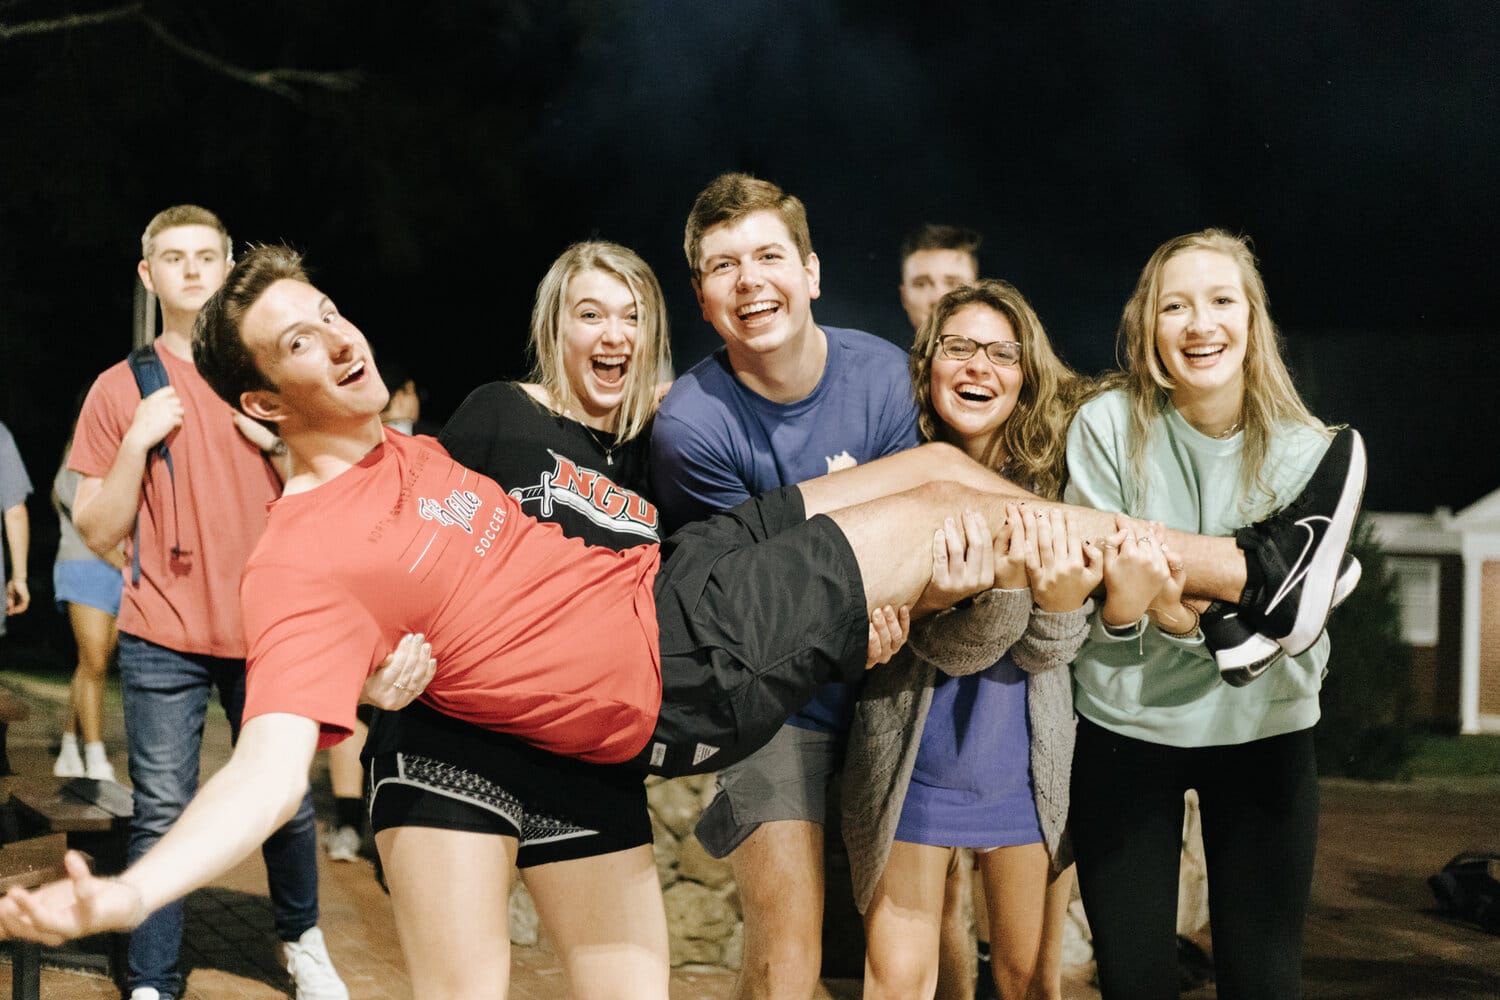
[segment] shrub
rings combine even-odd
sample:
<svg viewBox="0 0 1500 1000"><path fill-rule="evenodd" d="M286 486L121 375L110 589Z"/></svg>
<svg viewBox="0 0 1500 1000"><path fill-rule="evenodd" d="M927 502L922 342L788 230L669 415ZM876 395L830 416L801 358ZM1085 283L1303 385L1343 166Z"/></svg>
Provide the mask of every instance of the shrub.
<svg viewBox="0 0 1500 1000"><path fill-rule="evenodd" d="M1328 625L1331 651L1321 697L1322 719L1314 733L1320 773L1370 779L1386 779L1401 776L1416 746L1410 714L1412 695L1412 665L1410 651L1401 636L1399 599L1396 585L1368 518L1361 518L1355 529L1349 550L1363 565L1362 583L1333 614Z"/></svg>

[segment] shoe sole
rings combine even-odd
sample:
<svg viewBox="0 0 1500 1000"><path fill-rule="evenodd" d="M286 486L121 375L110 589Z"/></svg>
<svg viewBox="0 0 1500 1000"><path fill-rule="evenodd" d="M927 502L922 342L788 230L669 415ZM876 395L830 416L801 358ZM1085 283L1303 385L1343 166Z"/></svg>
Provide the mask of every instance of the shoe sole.
<svg viewBox="0 0 1500 1000"><path fill-rule="evenodd" d="M1263 660L1248 666L1229 669L1221 669L1220 674L1221 679L1227 684L1234 687L1243 687L1257 679L1273 666L1282 660L1286 654L1278 645L1275 651Z"/></svg>
<svg viewBox="0 0 1500 1000"><path fill-rule="evenodd" d="M1214 650L1214 658L1222 674L1232 671L1241 671L1253 668L1257 664L1268 661L1284 652L1278 642L1258 633L1250 633L1239 645Z"/></svg>
<svg viewBox="0 0 1500 1000"><path fill-rule="evenodd" d="M1296 617L1292 629L1276 641L1288 655L1300 655L1314 644L1323 631L1332 608L1344 555L1359 513L1367 472L1367 456L1362 437L1355 430L1349 430L1351 445L1350 456L1339 498L1328 521L1328 526L1302 580Z"/></svg>

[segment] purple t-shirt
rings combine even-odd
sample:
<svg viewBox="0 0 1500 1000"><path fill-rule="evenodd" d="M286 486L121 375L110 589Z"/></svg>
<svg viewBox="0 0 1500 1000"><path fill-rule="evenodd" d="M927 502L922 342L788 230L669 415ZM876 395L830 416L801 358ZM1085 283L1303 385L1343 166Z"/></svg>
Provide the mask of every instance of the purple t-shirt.
<svg viewBox="0 0 1500 1000"><path fill-rule="evenodd" d="M895 837L905 842L942 846L989 848L1041 842L1042 836L1034 799L1029 762L1030 735L1027 711L1026 675L1007 654L984 672L953 678L939 671Z"/></svg>
<svg viewBox="0 0 1500 1000"><path fill-rule="evenodd" d="M685 524L730 509L756 495L905 450L917 444L916 411L910 387L906 353L889 342L861 331L823 326L829 347L823 377L806 398L782 405L752 392L733 375L723 347L678 378L656 417L652 438L651 487L668 533ZM852 694L847 684L827 685L808 707L788 721L795 726L823 731L845 731L852 715Z"/></svg>

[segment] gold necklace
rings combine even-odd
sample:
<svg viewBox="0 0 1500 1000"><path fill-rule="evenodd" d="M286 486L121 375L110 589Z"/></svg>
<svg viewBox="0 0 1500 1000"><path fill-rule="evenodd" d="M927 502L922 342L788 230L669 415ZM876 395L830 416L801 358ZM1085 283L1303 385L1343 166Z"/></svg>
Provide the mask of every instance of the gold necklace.
<svg viewBox="0 0 1500 1000"><path fill-rule="evenodd" d="M1209 436L1221 440L1230 438L1239 432L1243 426L1243 420L1237 420L1223 431Z"/></svg>

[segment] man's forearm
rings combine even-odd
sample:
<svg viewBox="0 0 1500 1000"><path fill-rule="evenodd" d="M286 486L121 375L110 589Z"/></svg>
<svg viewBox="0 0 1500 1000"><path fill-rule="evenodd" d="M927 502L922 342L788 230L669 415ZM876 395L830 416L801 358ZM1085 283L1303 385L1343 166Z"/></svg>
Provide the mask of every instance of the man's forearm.
<svg viewBox="0 0 1500 1000"><path fill-rule="evenodd" d="M11 573L14 578L25 581L28 577L29 537L29 516L24 502L8 509L4 513L4 524L11 565Z"/></svg>
<svg viewBox="0 0 1500 1000"><path fill-rule="evenodd" d="M261 845L265 839L293 816L306 791L308 770L317 742L318 724L300 716L279 714L254 717L246 724L230 761L204 785L159 843L120 876L120 880L138 889L147 913L208 883Z"/></svg>
<svg viewBox="0 0 1500 1000"><path fill-rule="evenodd" d="M122 442L109 472L103 477L85 477L80 481L73 504L73 522L80 535L92 551L104 558L131 533L141 502L141 486L150 450L133 445L128 438Z"/></svg>

